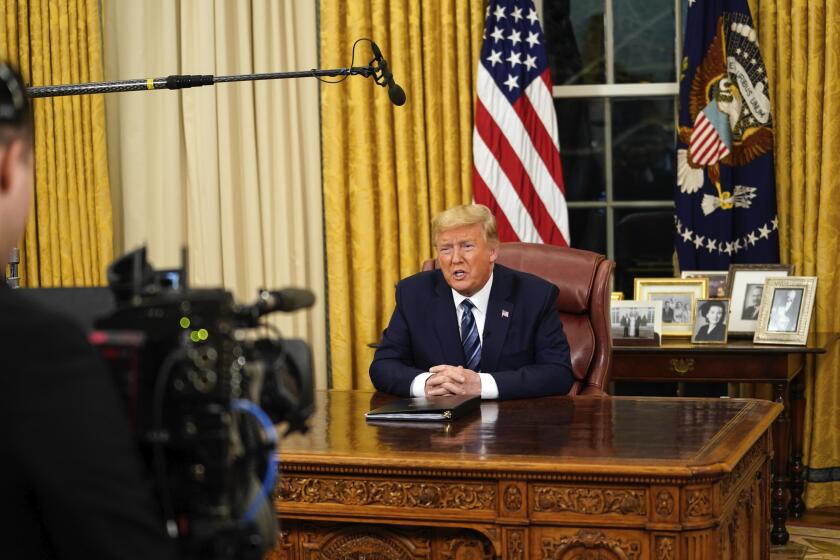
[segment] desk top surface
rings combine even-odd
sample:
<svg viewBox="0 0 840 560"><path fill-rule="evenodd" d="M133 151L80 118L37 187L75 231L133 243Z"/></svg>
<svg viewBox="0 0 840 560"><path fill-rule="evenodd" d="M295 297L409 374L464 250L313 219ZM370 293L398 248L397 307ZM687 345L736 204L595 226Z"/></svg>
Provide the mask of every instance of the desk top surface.
<svg viewBox="0 0 840 560"><path fill-rule="evenodd" d="M309 433L286 436L281 442L280 463L370 468L381 467L559 472L571 473L662 474L685 476L729 471L769 426L782 409L780 404L760 400L617 397L556 397L515 401L484 401L479 412L451 423L366 422L364 413L389 401L392 397L376 393L332 391L316 393L316 410L309 422Z"/></svg>

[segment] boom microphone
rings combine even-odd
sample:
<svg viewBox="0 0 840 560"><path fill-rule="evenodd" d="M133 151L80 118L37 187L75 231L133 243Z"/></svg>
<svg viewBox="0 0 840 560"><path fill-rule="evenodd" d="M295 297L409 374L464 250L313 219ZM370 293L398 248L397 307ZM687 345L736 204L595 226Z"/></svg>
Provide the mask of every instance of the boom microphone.
<svg viewBox="0 0 840 560"><path fill-rule="evenodd" d="M378 63L381 71L381 76L384 80L388 88L388 94L392 103L397 106L402 106L406 100L406 95L403 89L394 81L393 76L379 48L374 41L370 41L371 47L375 59Z"/></svg>

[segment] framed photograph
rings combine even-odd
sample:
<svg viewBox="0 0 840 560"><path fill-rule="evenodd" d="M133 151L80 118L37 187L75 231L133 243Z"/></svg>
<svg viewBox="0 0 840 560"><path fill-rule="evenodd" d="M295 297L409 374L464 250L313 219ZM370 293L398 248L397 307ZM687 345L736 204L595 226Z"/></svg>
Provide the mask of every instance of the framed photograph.
<svg viewBox="0 0 840 560"><path fill-rule="evenodd" d="M730 316L728 332L729 336L752 336L756 332L756 328L765 280L772 278L789 277L792 273L792 266L773 264L754 265L732 264L729 269L727 292L730 302Z"/></svg>
<svg viewBox="0 0 840 560"><path fill-rule="evenodd" d="M806 345L813 307L817 281L817 277L783 277L781 278L768 278L764 286L754 339L754 343L773 344L789 344Z"/></svg>
<svg viewBox="0 0 840 560"><path fill-rule="evenodd" d="M711 343L725 343L727 339L727 327L729 311L729 299L696 299L695 320L692 335L691 342L700 344Z"/></svg>
<svg viewBox="0 0 840 560"><path fill-rule="evenodd" d="M619 301L623 300L624 296L623 297L623 292L611 292L610 297L611 301Z"/></svg>
<svg viewBox="0 0 840 560"><path fill-rule="evenodd" d="M648 302L658 301L662 302L662 335L666 337L673 336L681 336L690 337L693 333L695 300L707 298L708 281L706 277L689 279L659 278L636 278L634 282L634 299Z"/></svg>
<svg viewBox="0 0 840 560"><path fill-rule="evenodd" d="M708 296L712 298L727 298L727 287L728 271L707 271L691 270L691 271L681 271L681 278L702 278L704 277L708 279Z"/></svg>
<svg viewBox="0 0 840 560"><path fill-rule="evenodd" d="M635 346L647 345L658 346L661 340L662 330L662 303L658 301L611 300L610 316L611 320L611 337L614 345Z"/></svg>

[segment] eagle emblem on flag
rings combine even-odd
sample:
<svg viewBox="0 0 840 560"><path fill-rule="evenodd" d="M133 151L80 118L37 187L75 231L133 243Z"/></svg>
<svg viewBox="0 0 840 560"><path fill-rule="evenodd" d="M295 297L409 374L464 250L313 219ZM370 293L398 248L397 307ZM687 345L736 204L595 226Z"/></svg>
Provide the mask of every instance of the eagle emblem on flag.
<svg viewBox="0 0 840 560"><path fill-rule="evenodd" d="M682 192L690 194L698 191L703 183L703 170L706 169L717 191L717 196L704 195L701 205L706 215L718 209L729 210L735 207L748 207L757 195L755 187L739 185L732 192L723 190L720 181L720 165L742 166L773 149L769 99L767 95L766 71L758 51L756 30L738 14L722 14L718 21L718 31L692 81L689 94L689 111L694 117L694 127L679 127L679 137L689 148L678 151L678 184Z"/></svg>
<svg viewBox="0 0 840 560"><path fill-rule="evenodd" d="M676 246L681 269L718 270L727 268L731 262L778 263L778 227L773 156L774 141L768 78L759 48L758 33L753 24L746 0L721 0L717 2L689 2L680 79L680 107L677 137L675 206Z"/></svg>

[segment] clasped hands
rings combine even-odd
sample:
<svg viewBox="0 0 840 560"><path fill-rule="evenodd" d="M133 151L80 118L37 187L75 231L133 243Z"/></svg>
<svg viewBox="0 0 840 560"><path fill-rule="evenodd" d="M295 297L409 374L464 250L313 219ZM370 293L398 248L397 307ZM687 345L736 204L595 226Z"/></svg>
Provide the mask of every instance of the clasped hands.
<svg viewBox="0 0 840 560"><path fill-rule="evenodd" d="M425 385L425 396L460 395L481 395L481 378L479 374L474 371L465 368L461 366L439 365L430 368L429 372L433 374L427 378Z"/></svg>

